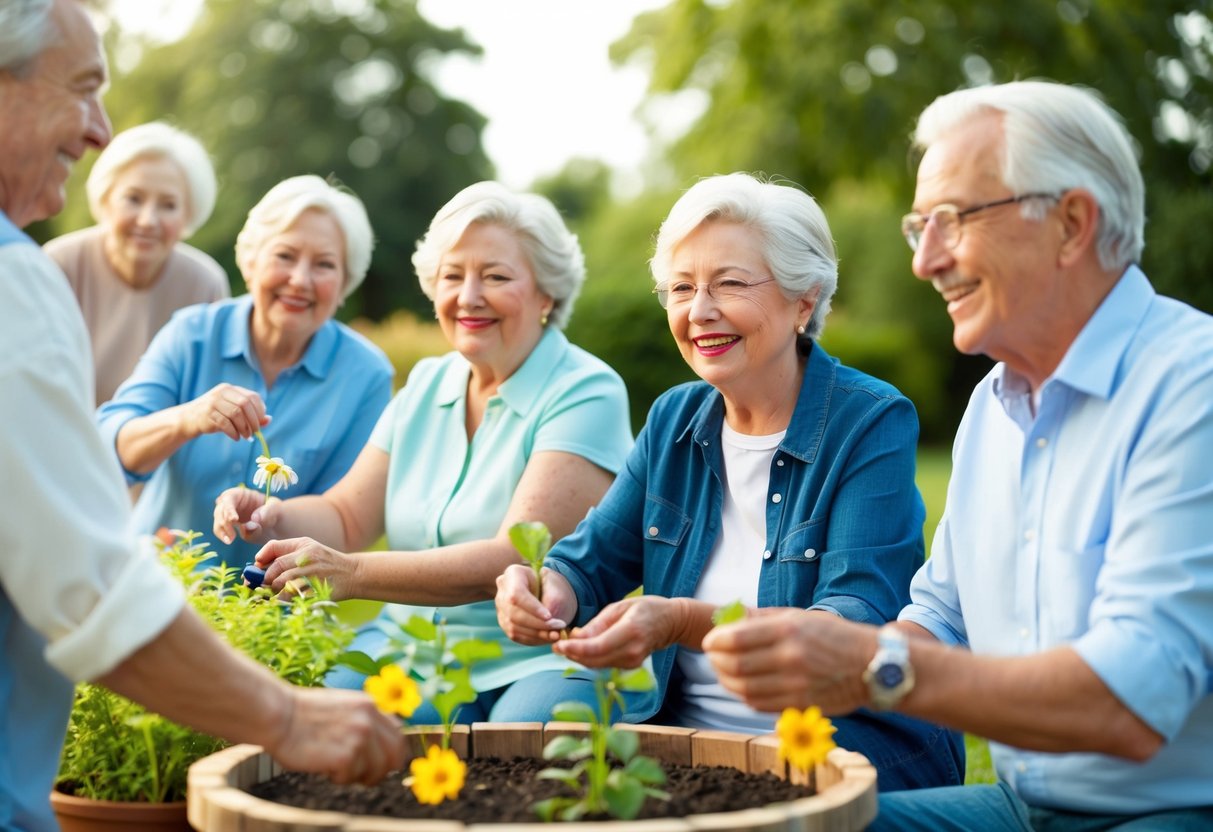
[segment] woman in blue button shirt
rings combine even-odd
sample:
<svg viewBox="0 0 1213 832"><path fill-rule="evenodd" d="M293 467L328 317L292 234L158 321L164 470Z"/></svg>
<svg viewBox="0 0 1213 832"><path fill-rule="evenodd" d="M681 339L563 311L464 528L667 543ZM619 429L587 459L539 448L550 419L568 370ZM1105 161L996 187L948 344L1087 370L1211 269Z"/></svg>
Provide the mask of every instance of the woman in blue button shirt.
<svg viewBox="0 0 1213 832"><path fill-rule="evenodd" d="M131 376L98 412L100 431L116 452L129 484L145 483L131 518L136 532L152 533L163 526L205 532L211 528L215 498L232 485L253 482L262 448L253 433L260 429L274 456L283 458L300 479L290 493L319 493L335 483L350 468L391 396L393 369L380 349L332 317L341 302L361 284L370 263L374 238L361 200L313 175L286 179L270 190L250 212L236 243L237 261L249 291L241 298L184 308L157 334ZM205 533L218 558L238 570L251 561L258 547L238 540L227 546Z"/></svg>
<svg viewBox="0 0 1213 832"><path fill-rule="evenodd" d="M651 265L658 296L683 357L702 380L673 388L656 401L625 467L597 509L549 554L540 604L528 567L511 567L498 579L498 617L507 634L524 644L553 644L554 651L590 667L636 667L651 654L658 684L654 697L630 702L627 721L650 719L693 727L758 732L773 731L776 715L754 711L722 688L699 646L716 608L736 600L752 607L787 606L868 622L888 622L907 603L910 578L923 561L923 506L914 482L917 418L912 404L888 384L840 364L817 344L837 281L836 256L826 219L812 198L794 186L734 174L704 179L683 194L661 227ZM964 748L952 732L905 717L861 710L836 720L838 745L864 753L875 763L884 790L961 783ZM550 677L553 699L567 698L588 681ZM559 630L576 625L569 639L557 641ZM647 594L624 598L639 584ZM527 719L547 718L538 708Z"/></svg>
<svg viewBox="0 0 1213 832"><path fill-rule="evenodd" d="M463 190L438 212L412 259L423 290L433 301L438 322L455 351L419 362L383 416L350 473L324 495L264 503L263 495L245 490L228 491L215 508L215 533L229 539L235 532L256 540L276 538L257 555L267 583L280 590L299 577L327 578L337 599L355 597L389 602L380 617L360 632L352 648L376 657L396 648L389 638L403 638L399 625L413 615L446 620L448 641L472 637L503 643L503 657L473 666L470 681L480 696L457 714L461 722L517 719L543 690L533 680L571 665L545 647L509 643L498 625L492 600L496 575L519 558L508 538L508 528L521 520L542 520L557 538L569 533L606 491L632 445L625 388L619 376L604 363L568 342L562 332L585 276L581 248L548 199L512 192L495 182L481 182ZM344 669L329 676L329 686L362 687L363 676ZM428 702L412 715L413 723L435 722L438 716ZM352 554L372 545L385 530L390 551Z"/></svg>

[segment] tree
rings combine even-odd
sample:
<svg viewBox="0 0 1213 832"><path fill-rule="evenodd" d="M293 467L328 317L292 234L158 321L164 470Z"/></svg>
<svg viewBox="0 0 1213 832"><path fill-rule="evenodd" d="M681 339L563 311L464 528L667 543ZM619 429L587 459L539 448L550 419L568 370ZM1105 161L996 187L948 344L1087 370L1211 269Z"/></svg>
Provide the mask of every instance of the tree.
<svg viewBox="0 0 1213 832"><path fill-rule="evenodd" d="M366 204L378 241L368 281L341 311L344 318L360 314L378 319L401 307L427 311L431 307L418 288L410 262L411 251L437 209L462 187L492 175L480 141L485 118L466 104L442 96L426 73L440 56L454 52L479 53L462 32L438 29L420 17L412 0L209 0L193 29L179 42L148 48L118 37L110 44L120 66L133 49L143 53L128 73L119 71L106 102L117 130L160 118L194 133L210 151L221 183L216 213L191 241L225 265L238 292L244 290L234 263L233 243L249 209L280 179L303 173L331 176L350 187ZM83 200L76 200L53 230L58 232L90 223Z"/></svg>

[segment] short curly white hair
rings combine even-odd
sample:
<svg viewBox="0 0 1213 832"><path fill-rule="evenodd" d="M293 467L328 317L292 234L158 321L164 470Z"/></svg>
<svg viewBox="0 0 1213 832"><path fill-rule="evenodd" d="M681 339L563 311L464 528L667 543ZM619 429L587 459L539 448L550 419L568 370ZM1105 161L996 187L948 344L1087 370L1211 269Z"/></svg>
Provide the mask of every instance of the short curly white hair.
<svg viewBox="0 0 1213 832"><path fill-rule="evenodd" d="M584 257L577 236L568 229L556 208L548 199L532 193L515 193L496 181L482 181L463 189L438 211L424 236L418 242L412 261L423 292L433 301L438 270L442 256L457 243L470 225L477 222L498 225L514 234L528 259L539 289L553 300L553 307L549 315L549 325L561 329L566 325L585 278Z"/></svg>

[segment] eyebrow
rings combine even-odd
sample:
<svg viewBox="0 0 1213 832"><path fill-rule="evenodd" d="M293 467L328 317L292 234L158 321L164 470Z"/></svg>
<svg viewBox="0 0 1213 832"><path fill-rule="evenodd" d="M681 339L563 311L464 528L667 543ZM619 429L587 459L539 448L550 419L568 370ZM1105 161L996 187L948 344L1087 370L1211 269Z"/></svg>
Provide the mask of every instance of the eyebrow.
<svg viewBox="0 0 1213 832"><path fill-rule="evenodd" d="M710 278L714 279L728 272L736 271L741 272L749 276L755 276L755 273L745 267L729 264L720 266L711 273ZM691 272L683 270L674 270L673 274L679 276L690 276Z"/></svg>

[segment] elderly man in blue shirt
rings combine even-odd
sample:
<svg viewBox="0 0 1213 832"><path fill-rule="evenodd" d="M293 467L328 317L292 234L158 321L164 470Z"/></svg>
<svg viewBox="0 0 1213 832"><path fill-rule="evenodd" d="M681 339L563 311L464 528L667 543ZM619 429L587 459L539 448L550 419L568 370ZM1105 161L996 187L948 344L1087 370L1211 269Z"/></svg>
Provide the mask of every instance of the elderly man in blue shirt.
<svg viewBox="0 0 1213 832"><path fill-rule="evenodd" d="M882 796L876 829L1213 829L1213 614L1213 318L1155 292L1137 264L1143 244L1144 188L1128 136L1117 116L1089 91L1047 82L1019 82L955 92L937 99L920 117L914 143L923 150L913 212L902 221L916 274L942 294L953 322L956 348L1000 361L974 393L955 440L953 474L931 558L916 576L898 622L881 628L783 610L715 630L703 643L724 684L760 710L815 703L835 714L870 704L990 737L999 783Z"/></svg>

